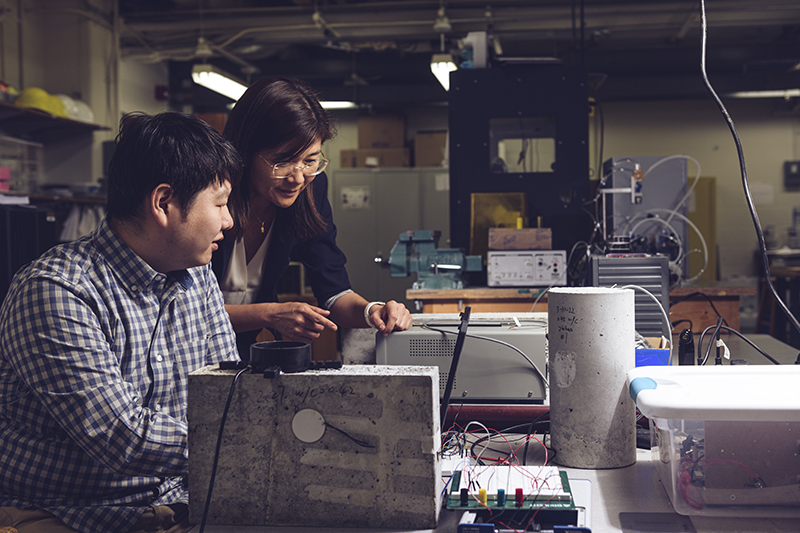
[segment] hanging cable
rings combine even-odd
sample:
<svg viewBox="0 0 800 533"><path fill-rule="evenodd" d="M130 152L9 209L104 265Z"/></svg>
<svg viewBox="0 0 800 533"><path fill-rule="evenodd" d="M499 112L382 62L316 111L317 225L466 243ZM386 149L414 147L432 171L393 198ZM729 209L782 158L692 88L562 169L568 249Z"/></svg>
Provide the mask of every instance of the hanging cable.
<svg viewBox="0 0 800 533"><path fill-rule="evenodd" d="M761 255L764 274L764 278L773 296L780 307L796 330L800 333L800 322L791 312L783 301L778 295L771 278L767 250L763 232L748 185L746 167L742 145L732 119L723 103L711 85L706 72L706 55L707 25L705 5L705 0L701 0L702 39L701 58L701 71L703 80L706 86L724 117L733 137L736 146L745 198L756 230Z"/></svg>
<svg viewBox="0 0 800 533"><path fill-rule="evenodd" d="M218 464L224 428L236 384L240 376L246 371L250 369L249 365L238 371L233 380L223 412L220 424L214 456L213 460L208 489L199 531L201 533L204 531L210 506L213 488Z"/></svg>

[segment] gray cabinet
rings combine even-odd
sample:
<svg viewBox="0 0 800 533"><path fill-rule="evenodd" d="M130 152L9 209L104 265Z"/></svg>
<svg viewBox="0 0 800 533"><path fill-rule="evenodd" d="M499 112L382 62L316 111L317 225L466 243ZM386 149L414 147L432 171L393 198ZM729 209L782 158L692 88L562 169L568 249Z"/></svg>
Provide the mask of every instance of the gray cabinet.
<svg viewBox="0 0 800 533"><path fill-rule="evenodd" d="M404 298L415 279L414 275L403 278L391 278L388 268L383 268L374 261L379 253L386 260L399 235L404 231L425 229L442 231L438 247L449 247L449 170L442 168L395 168L390 169L353 169L339 170L332 174L330 191L335 223L338 229L337 242L348 258L347 269L354 290L369 300L395 300L403 302L413 311L413 302Z"/></svg>

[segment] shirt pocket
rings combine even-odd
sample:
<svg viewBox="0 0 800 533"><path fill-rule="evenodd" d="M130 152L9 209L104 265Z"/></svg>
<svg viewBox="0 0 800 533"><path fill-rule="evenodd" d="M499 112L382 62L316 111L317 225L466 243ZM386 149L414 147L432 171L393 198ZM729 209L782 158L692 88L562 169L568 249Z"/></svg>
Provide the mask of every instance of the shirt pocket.
<svg viewBox="0 0 800 533"><path fill-rule="evenodd" d="M188 397L188 374L205 366L208 352L208 338L204 336L201 338L188 340L179 346L173 348L172 368L173 372L173 387L171 393L172 404L176 418L185 420L186 408Z"/></svg>
<svg viewBox="0 0 800 533"><path fill-rule="evenodd" d="M179 345L173 346L173 368L176 373L181 374L186 374L199 369L207 365L207 361L209 350L209 342L210 334L205 334L198 338L188 338Z"/></svg>

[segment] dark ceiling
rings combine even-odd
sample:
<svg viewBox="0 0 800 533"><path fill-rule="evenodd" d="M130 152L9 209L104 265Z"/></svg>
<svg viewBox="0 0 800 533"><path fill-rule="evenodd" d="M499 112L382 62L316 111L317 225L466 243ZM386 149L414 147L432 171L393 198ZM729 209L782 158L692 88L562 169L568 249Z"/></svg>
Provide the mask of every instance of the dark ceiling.
<svg viewBox="0 0 800 533"><path fill-rule="evenodd" d="M348 99L375 106L446 102L447 96L429 70L431 55L444 49L458 59L468 32L485 32L488 43L488 65L496 69L513 60L543 58L586 67L595 97L604 101L703 97L706 93L700 74L702 31L700 1L620 0L298 0L268 1L246 0L120 0L119 7L122 21L121 50L123 58L148 62L170 61L173 99L192 100L195 105L211 107L225 104L187 81L192 64L206 60L246 80L277 74L296 76L310 82L325 100ZM796 0L707 0L707 72L719 94L739 90L800 88L800 3ZM202 38L209 46L197 47Z"/></svg>

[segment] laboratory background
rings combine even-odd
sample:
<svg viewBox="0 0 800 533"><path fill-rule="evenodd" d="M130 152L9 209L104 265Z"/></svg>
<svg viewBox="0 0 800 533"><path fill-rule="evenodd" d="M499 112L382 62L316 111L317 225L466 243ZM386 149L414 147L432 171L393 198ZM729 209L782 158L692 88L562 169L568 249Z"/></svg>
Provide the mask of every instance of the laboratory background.
<svg viewBox="0 0 800 533"><path fill-rule="evenodd" d="M565 467L579 469L575 490L593 502L567 522L601 531L634 531L633 506L620 505L620 515L604 515L600 471L628 467L637 453L623 437L606 455L586 457L556 435L586 422L558 408L607 394L609 382L587 381L576 399L561 382L581 333L571 330L576 315L596 317L610 333L601 341L614 343L615 313L633 309L638 349L652 350L659 366L714 364L771 364L736 339L715 351L708 340L729 328L774 346L782 364L794 364L800 344L796 317L800 308L800 5L794 0L631 1L613 0L0 0L0 297L4 297L16 269L53 246L91 233L104 217L106 171L121 119L127 113L177 111L196 115L222 132L233 104L251 82L270 76L290 76L309 83L331 115L337 135L323 145L329 200L352 287L368 301L404 303L420 326L428 316L441 318L452 342L459 324L486 313L517 330L501 335L489 325L470 322L471 332L514 345L513 350L499 350L493 375L482 370L484 351L466 348L458 380L449 362L456 345L447 342L437 378L442 396L425 405L443 435L457 417L527 422L550 409L551 433ZM375 340L373 330L325 332L312 346L313 361L420 366L413 342L437 342L441 331L416 328ZM659 471L667 492L639 509L693 517L697 531L717 531L682 481L686 471ZM438 488L409 522L355 514L362 527L436 528L440 508L471 511L472 504ZM317 304L300 263L292 263L279 285L280 299ZM585 409L582 413L630 427L651 408L652 420L671 417L632 392L625 417ZM797 483L797 416L773 419L791 425L772 435L795 451L786 465L793 482L777 479L778 488ZM670 427L658 434L683 450L661 447L678 462L704 433ZM753 499L751 506L772 504L777 516L797 516L798 498L775 492L772 501ZM640 489L663 490L640 477L611 488L616 503ZM284 517L272 518L281 525L331 525L319 516L299 521ZM526 321L549 323L549 348L542 329L523 336ZM772 374L741 386L748 391L768 390ZM597 376L616 364L617 345L612 343ZM208 385L208 394L223 403L228 390ZM619 289L634 290L633 302L616 302ZM247 434L251 419L232 429ZM747 486L763 483L759 476L749 475ZM388 395L408 390L397 381ZM224 525L224 508L211 512ZM355 383L368 382L356 369ZM765 465L766 475L784 475Z"/></svg>

